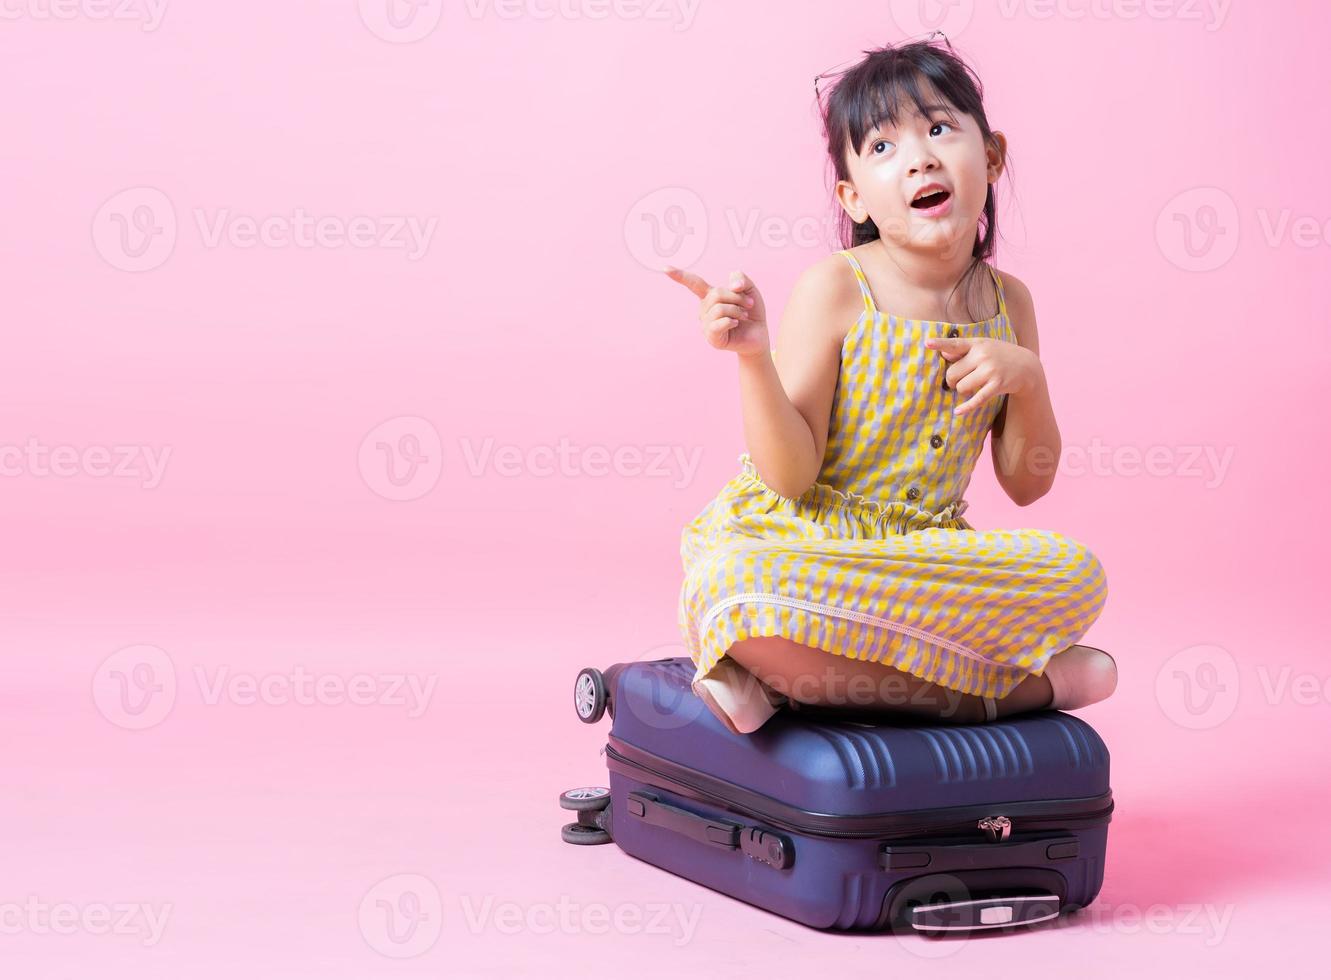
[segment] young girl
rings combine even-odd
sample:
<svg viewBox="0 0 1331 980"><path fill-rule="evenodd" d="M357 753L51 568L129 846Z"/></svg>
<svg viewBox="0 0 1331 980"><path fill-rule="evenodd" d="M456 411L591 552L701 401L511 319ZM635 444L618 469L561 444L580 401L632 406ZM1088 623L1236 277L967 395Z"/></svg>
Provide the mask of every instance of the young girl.
<svg viewBox="0 0 1331 980"><path fill-rule="evenodd" d="M1034 529L978 531L963 519L965 491L988 432L997 481L1021 507L1047 494L1062 447L1040 361L1033 302L1025 284L989 264L996 230L994 184L1005 168L1006 138L989 128L978 79L952 51L928 41L875 50L841 76L821 109L846 249L825 257L799 276L782 319L779 354L771 349L764 301L751 279L736 272L724 289L671 266L665 273L698 295L707 341L737 356L747 452L740 455L741 469L684 529L680 543L685 575L679 599L680 626L696 668L692 689L736 734L753 732L780 708L813 705L902 711L951 723L975 723L1029 710L1078 708L1108 698L1116 684L1116 664L1103 650L1075 644L1096 620L1108 594L1105 571L1087 546L1060 533Z"/></svg>

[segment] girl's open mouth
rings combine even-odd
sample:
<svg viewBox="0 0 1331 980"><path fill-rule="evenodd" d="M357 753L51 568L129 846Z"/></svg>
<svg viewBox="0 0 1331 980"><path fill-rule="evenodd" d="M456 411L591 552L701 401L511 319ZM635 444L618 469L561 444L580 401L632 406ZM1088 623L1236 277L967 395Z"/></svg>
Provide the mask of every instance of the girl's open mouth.
<svg viewBox="0 0 1331 980"><path fill-rule="evenodd" d="M911 207L916 209L928 211L941 205L950 199L950 192L944 191L938 191L911 202Z"/></svg>

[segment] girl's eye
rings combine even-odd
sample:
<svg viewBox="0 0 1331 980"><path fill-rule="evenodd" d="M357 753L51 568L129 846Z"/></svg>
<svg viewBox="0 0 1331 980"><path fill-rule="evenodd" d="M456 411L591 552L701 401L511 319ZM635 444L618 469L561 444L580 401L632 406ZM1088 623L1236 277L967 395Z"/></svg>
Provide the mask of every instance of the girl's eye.
<svg viewBox="0 0 1331 980"><path fill-rule="evenodd" d="M888 141L884 140L878 140L873 144L872 149L875 154L879 151L876 149L880 146L889 146L893 145Z"/></svg>
<svg viewBox="0 0 1331 980"><path fill-rule="evenodd" d="M940 121L933 124L930 131L930 135L941 135L935 132L939 127L946 127L950 129L952 128L950 123Z"/></svg>

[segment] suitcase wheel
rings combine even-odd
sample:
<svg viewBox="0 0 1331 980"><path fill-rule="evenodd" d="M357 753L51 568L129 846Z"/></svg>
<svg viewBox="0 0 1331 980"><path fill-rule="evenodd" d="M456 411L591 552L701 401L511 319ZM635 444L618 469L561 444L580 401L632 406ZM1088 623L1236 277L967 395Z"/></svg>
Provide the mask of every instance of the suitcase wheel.
<svg viewBox="0 0 1331 980"><path fill-rule="evenodd" d="M571 789L561 793L559 801L561 807L567 810L580 811L593 811L603 809L609 804L611 798L609 788L597 786L589 786Z"/></svg>
<svg viewBox="0 0 1331 980"><path fill-rule="evenodd" d="M578 674L575 684L574 701L576 713L581 721L589 724L596 723L604 715L608 701L608 691L601 671L595 668L585 668Z"/></svg>
<svg viewBox="0 0 1331 980"><path fill-rule="evenodd" d="M561 835L565 842L582 845L606 844L612 841L611 828L611 792L607 787L587 786L568 790L561 794L559 802L562 808L577 812L577 821L562 826Z"/></svg>
<svg viewBox="0 0 1331 980"><path fill-rule="evenodd" d="M594 845L610 843L612 839L611 835L599 827L591 827L579 822L573 822L563 826L561 830L561 837L566 842L578 845Z"/></svg>

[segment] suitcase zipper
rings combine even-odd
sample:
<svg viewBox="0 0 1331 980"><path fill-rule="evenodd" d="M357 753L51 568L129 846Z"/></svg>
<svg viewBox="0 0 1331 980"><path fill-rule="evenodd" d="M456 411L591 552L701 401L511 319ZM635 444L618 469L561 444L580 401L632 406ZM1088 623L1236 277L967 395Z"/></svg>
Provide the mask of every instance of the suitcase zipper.
<svg viewBox="0 0 1331 980"><path fill-rule="evenodd" d="M792 832L808 836L895 839L983 831L988 839L997 843L1008 839L1012 831L1041 831L1053 829L1081 829L1108 823L1114 807L1111 792L1092 797L1039 801L1017 801L981 806L959 807L870 815L840 815L816 813L789 806L724 781L689 771L611 737L605 751L608 766L629 775L650 777L654 785L677 791L702 803L732 810L738 802L744 815Z"/></svg>

